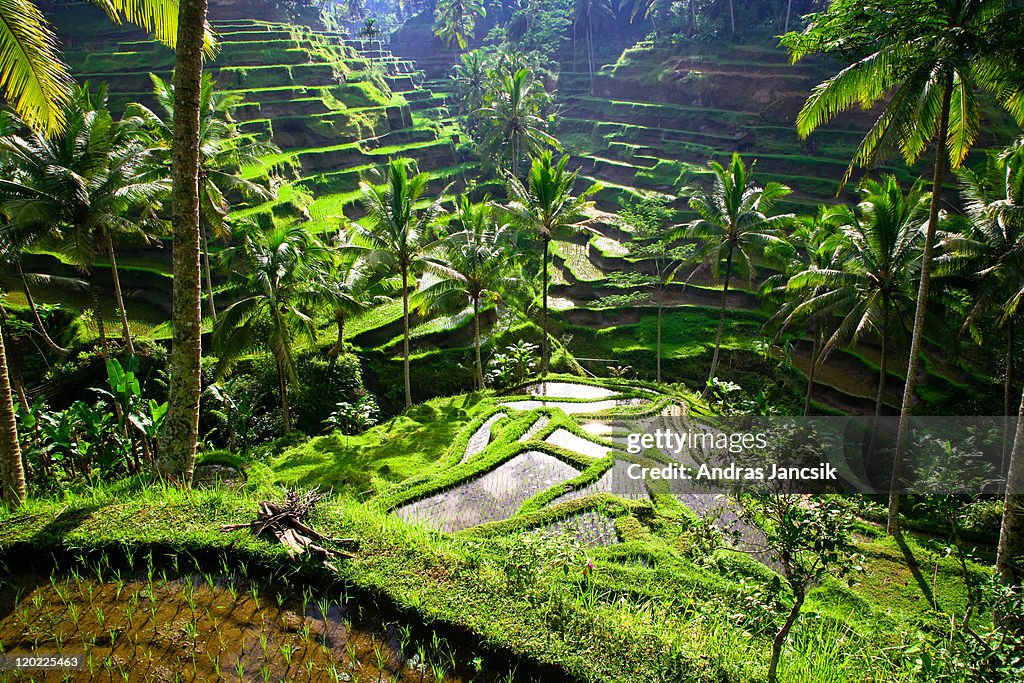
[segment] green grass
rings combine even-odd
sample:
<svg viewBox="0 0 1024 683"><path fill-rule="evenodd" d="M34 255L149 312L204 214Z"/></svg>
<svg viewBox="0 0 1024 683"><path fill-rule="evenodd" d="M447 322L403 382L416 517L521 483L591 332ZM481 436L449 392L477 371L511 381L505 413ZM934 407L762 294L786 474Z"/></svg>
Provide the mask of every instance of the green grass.
<svg viewBox="0 0 1024 683"><path fill-rule="evenodd" d="M269 461L276 481L287 485L308 487L316 485L355 492L364 492L386 488L389 484L429 471L444 453L454 437L479 407L472 397L464 396L456 398L436 399L417 406L409 411L356 436L346 436L337 432L317 438L287 450Z"/></svg>

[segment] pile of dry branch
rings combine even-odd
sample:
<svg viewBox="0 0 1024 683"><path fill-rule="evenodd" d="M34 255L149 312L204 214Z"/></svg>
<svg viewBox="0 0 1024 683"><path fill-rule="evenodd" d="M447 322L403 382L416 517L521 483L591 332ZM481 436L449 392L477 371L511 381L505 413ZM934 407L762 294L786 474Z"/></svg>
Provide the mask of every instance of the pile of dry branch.
<svg viewBox="0 0 1024 683"><path fill-rule="evenodd" d="M319 556L329 568L336 569L329 561L338 558L344 559L354 557L351 552L328 547L322 544L341 545L353 549L358 545L357 539L338 539L325 537L302 521L306 518L326 496L315 489L304 493L289 489L286 493L284 502L261 501L258 505L258 515L256 520L246 524L234 524L221 526L220 530L224 532L247 528L258 536L263 535L272 537L284 545L291 557L308 552Z"/></svg>

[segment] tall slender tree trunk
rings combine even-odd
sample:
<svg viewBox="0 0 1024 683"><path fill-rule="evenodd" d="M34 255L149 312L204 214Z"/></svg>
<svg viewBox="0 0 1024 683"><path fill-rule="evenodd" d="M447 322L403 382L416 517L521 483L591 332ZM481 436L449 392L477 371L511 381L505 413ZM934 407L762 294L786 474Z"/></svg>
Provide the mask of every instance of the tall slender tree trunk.
<svg viewBox="0 0 1024 683"><path fill-rule="evenodd" d="M808 373L808 381L805 396L803 416L809 416L812 403L814 384L821 344L822 330L821 323L816 323L813 332L813 338L810 365Z"/></svg>
<svg viewBox="0 0 1024 683"><path fill-rule="evenodd" d="M697 17L695 3L696 0L690 0L689 5L691 25L691 34L695 34L697 29L696 23Z"/></svg>
<svg viewBox="0 0 1024 683"><path fill-rule="evenodd" d="M659 385L662 380L661 370L662 352L662 327L663 307L659 304L657 311L657 325L656 348L656 381Z"/></svg>
<svg viewBox="0 0 1024 683"><path fill-rule="evenodd" d="M788 0L787 4L787 8L784 29L783 33L788 33L790 24L792 5L792 0Z"/></svg>
<svg viewBox="0 0 1024 683"><path fill-rule="evenodd" d="M281 399L282 413L284 434L287 435L291 433L291 419L290 406L288 394L288 383L287 372L280 362L277 362L277 367L279 379L279 391Z"/></svg>
<svg viewBox="0 0 1024 683"><path fill-rule="evenodd" d="M953 84L952 74L945 74L935 160L929 220L926 231L913 331L907 369L895 455L893 463L887 527L887 534L894 535L899 532L899 515L901 500L899 490L903 467L903 458L907 449L909 434L909 416L913 403L916 387L917 374L922 342L934 247L947 154L947 140Z"/></svg>
<svg viewBox="0 0 1024 683"><path fill-rule="evenodd" d="M328 356L335 357L339 356L344 350L344 340L346 316L344 311L340 309L335 309L335 320L337 328L337 341L328 352Z"/></svg>
<svg viewBox="0 0 1024 683"><path fill-rule="evenodd" d="M122 325L122 331L129 353L135 355L135 350L130 331L126 310L125 308L113 243L111 239L105 236L104 238L107 248L108 255L110 262L115 299L119 312Z"/></svg>
<svg viewBox="0 0 1024 683"><path fill-rule="evenodd" d="M92 310L96 321L98 334L102 351L105 358L109 358L110 354L109 346L105 330L105 325L103 320L99 297L99 290L96 284L94 273L90 270L88 277Z"/></svg>
<svg viewBox="0 0 1024 683"><path fill-rule="evenodd" d="M549 248L550 238L545 236L543 240L542 290L542 317L541 321L542 335L542 357L541 372L542 376L546 376L548 373L550 357L549 359L550 350L548 334L548 278Z"/></svg>
<svg viewBox="0 0 1024 683"><path fill-rule="evenodd" d="M714 353L708 377L708 386L710 386L710 382L715 378L719 362L720 354L721 341L723 333L727 306L727 299L731 276L731 265L733 257L733 248L730 248L727 257L724 279L724 283L721 300L719 318ZM704 392L705 396L707 392L707 385Z"/></svg>
<svg viewBox="0 0 1024 683"><path fill-rule="evenodd" d="M69 350L62 347L55 343L48 333L42 321L33 297L26 277L20 259L16 259L16 267L31 314L43 340L46 345L50 350L62 355L68 354Z"/></svg>
<svg viewBox="0 0 1024 683"><path fill-rule="evenodd" d="M1016 587L1019 591L1024 579L1024 521L1024 397L1022 397L1016 425L1015 436L1010 455L1003 514L998 547L996 569L1002 581L1007 585ZM1020 619L1022 615L1013 615L1005 613L994 614L997 624L1006 627L1013 618Z"/></svg>
<svg viewBox="0 0 1024 683"><path fill-rule="evenodd" d="M883 300L883 315L881 337L881 350L879 372L878 387L876 395L874 414L876 418L881 415L881 410L883 405L886 385L887 372L889 330L889 305L887 300Z"/></svg>
<svg viewBox="0 0 1024 683"><path fill-rule="evenodd" d="M1011 412L1012 390L1014 378L1015 323L1013 315L1007 320L1007 338L1006 367L1004 381L1004 427L1004 444L1002 458L1000 466L1000 475L1007 473L1008 469L1012 444L1012 425Z"/></svg>
<svg viewBox="0 0 1024 683"><path fill-rule="evenodd" d="M216 323L217 315L214 298L214 293L212 283L212 270L210 265L208 239L205 230L201 228L201 233L202 266L205 273L205 283L207 291L208 305L212 323Z"/></svg>
<svg viewBox="0 0 1024 683"><path fill-rule="evenodd" d="M593 45L592 36L593 32L592 17L588 9L587 39L588 47L588 57L590 81L590 94L594 95L594 68Z"/></svg>
<svg viewBox="0 0 1024 683"><path fill-rule="evenodd" d="M478 389L484 391L484 379L481 350L480 320L479 307L479 298L473 298L474 319L474 337L475 349L476 369Z"/></svg>
<svg viewBox="0 0 1024 683"><path fill-rule="evenodd" d="M729 9L730 19L731 33L731 37L735 37L736 29L735 17L734 6L734 0L729 0Z"/></svg>
<svg viewBox="0 0 1024 683"><path fill-rule="evenodd" d="M2 331L0 329L0 499L12 507L16 507L24 501L26 493L26 485L14 409L13 400Z"/></svg>
<svg viewBox="0 0 1024 683"><path fill-rule="evenodd" d="M200 391L201 331L201 294L198 173L199 169L199 126L200 92L203 67L203 46L207 7L207 0L180 0L174 78L175 102L173 122L172 159L172 224L173 240L172 345L170 357L169 410L165 422L161 469L172 480L183 486L190 486L194 470L197 438Z"/></svg>
<svg viewBox="0 0 1024 683"><path fill-rule="evenodd" d="M409 316L408 268L403 264L401 273L402 279L403 313L403 374L405 398L405 407L408 408L412 406L410 371L410 350L409 339L410 335Z"/></svg>

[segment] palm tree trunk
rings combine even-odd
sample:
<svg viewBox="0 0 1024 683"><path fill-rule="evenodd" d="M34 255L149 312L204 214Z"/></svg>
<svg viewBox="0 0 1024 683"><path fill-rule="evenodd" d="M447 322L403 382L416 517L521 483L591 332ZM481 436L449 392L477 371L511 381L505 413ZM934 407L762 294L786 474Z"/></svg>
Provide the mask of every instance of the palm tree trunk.
<svg viewBox="0 0 1024 683"><path fill-rule="evenodd" d="M337 327L337 341L328 352L328 356L335 357L339 356L344 350L344 329L346 318L345 312L340 309L335 309L335 320Z"/></svg>
<svg viewBox="0 0 1024 683"><path fill-rule="evenodd" d="M212 274L209 256L208 239L205 230L201 229L201 244L203 264L202 265L205 272L205 281L207 292L208 304L212 322L216 324L217 315L214 298L214 293L212 283Z"/></svg>
<svg viewBox="0 0 1024 683"><path fill-rule="evenodd" d="M172 161L172 224L173 240L172 345L170 357L169 408L165 423L161 469L170 479L184 486L190 486L194 470L197 438L200 391L201 331L201 293L198 180L200 91L203 66L203 46L207 7L207 0L179 0L176 58L174 74L175 104L173 122Z"/></svg>
<svg viewBox="0 0 1024 683"><path fill-rule="evenodd" d="M893 463L887 527L887 534L894 535L899 532L899 513L901 501L899 490L903 460L909 436L909 417L915 393L918 367L924 329L924 323L930 280L935 237L937 227L947 152L947 142L953 81L952 74L946 73L937 140L929 221L926 231L913 331L907 369L895 455Z"/></svg>
<svg viewBox="0 0 1024 683"><path fill-rule="evenodd" d="M662 340L662 327L663 307L659 304L657 311L657 325L656 348L656 381L659 385L661 382Z"/></svg>
<svg viewBox="0 0 1024 683"><path fill-rule="evenodd" d="M1006 368L1004 382L1004 416L1006 416L1004 426L1004 445L999 474L1004 475L1008 470L1010 456L1012 421L1010 417L1010 406L1012 398L1012 390L1014 371L1013 357L1015 344L1015 334L1014 319L1011 315L1007 323L1007 337Z"/></svg>
<svg viewBox="0 0 1024 683"><path fill-rule="evenodd" d="M474 331L475 353L478 390L484 391L484 379L481 352L481 343L479 313L479 299L475 297L473 301L474 315Z"/></svg>
<svg viewBox="0 0 1024 683"><path fill-rule="evenodd" d="M887 375L887 371L889 326L889 305L887 299L883 303L883 314L881 340L881 349L880 364L878 386L876 397L874 415L877 418L881 414L884 398Z"/></svg>
<svg viewBox="0 0 1024 683"><path fill-rule="evenodd" d="M1019 589L1024 579L1024 568L1020 563L1019 558L1024 557L1024 397L1022 397L1013 444L1010 454L1003 514L999 540L996 567L1001 579L1005 584ZM1015 615L1005 613L995 613L996 623L1005 627Z"/></svg>
<svg viewBox="0 0 1024 683"><path fill-rule="evenodd" d="M130 332L118 271L113 243L109 237L105 237L105 240L110 261L114 292L116 304L119 310L123 331L123 335L130 354L135 355L135 349Z"/></svg>
<svg viewBox="0 0 1024 683"><path fill-rule="evenodd" d="M291 419L290 406L288 396L288 385L287 372L279 360L277 366L279 381L279 390L281 398L283 425L284 434L287 435L291 433Z"/></svg>
<svg viewBox="0 0 1024 683"><path fill-rule="evenodd" d="M697 17L695 3L696 0L690 0L689 4L691 24L691 34L696 34L696 23Z"/></svg>
<svg viewBox="0 0 1024 683"><path fill-rule="evenodd" d="M735 37L736 29L735 19L734 4L734 0L729 0L729 8L731 31L731 37Z"/></svg>
<svg viewBox="0 0 1024 683"><path fill-rule="evenodd" d="M92 309L96 321L98 334L104 358L110 358L109 346L105 331L105 326L102 315L99 298L99 291L95 281L94 273L90 272L88 276Z"/></svg>
<svg viewBox="0 0 1024 683"><path fill-rule="evenodd" d="M24 501L26 493L26 485L14 409L13 400L2 331L0 331L0 499L12 507L18 506Z"/></svg>
<svg viewBox="0 0 1024 683"><path fill-rule="evenodd" d="M821 323L816 323L813 332L813 338L807 387L805 395L805 399L803 415L809 417L812 401L814 384L821 344L822 328Z"/></svg>
<svg viewBox="0 0 1024 683"><path fill-rule="evenodd" d="M719 362L721 341L724 329L724 325L727 306L727 297L730 283L731 273L731 266L733 255L733 249L730 247L727 257L724 279L724 283L720 307L719 321L718 325L714 352L708 379L708 387L710 384L711 380L715 378ZM706 394L707 388L706 386L704 394Z"/></svg>
<svg viewBox="0 0 1024 683"><path fill-rule="evenodd" d="M588 23L587 30L588 52L588 57L590 81L590 94L594 95L594 67L593 46L592 35L593 31L592 22L592 17L590 12L588 9Z"/></svg>
<svg viewBox="0 0 1024 683"><path fill-rule="evenodd" d="M792 0L788 0L787 4L787 8L784 29L783 33L788 33L790 24L792 5Z"/></svg>
<svg viewBox="0 0 1024 683"><path fill-rule="evenodd" d="M542 376L546 376L549 368L549 350L548 327L548 276L549 248L550 238L544 236L543 241L542 291L542 318L541 322L542 334Z"/></svg>
<svg viewBox="0 0 1024 683"><path fill-rule="evenodd" d="M23 270L22 264L20 259L16 259L16 268L21 281L24 293L29 307L35 323L47 347L53 351L61 355L69 354L69 350L62 347L55 343L49 335L43 323L39 314L26 277Z"/></svg>
<svg viewBox="0 0 1024 683"><path fill-rule="evenodd" d="M402 270L403 321L403 374L405 398L405 407L409 408L412 404L411 392L409 339L410 335L409 320L408 267L403 265Z"/></svg>

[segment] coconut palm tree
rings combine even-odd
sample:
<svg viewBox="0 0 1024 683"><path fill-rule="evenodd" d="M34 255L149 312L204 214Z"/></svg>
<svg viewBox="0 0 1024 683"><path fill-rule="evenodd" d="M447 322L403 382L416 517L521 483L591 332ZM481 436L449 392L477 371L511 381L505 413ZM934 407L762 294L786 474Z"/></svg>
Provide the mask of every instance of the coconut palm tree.
<svg viewBox="0 0 1024 683"><path fill-rule="evenodd" d="M475 137L479 133L480 125L480 110L484 103L487 90L489 70L487 60L481 51L475 50L460 55L459 61L452 70L451 76L455 89L459 113L465 117L465 126L468 132Z"/></svg>
<svg viewBox="0 0 1024 683"><path fill-rule="evenodd" d="M199 157L200 231L202 259L209 309L212 320L217 321L209 254L209 238L225 239L231 233L226 219L231 207L227 197L230 192L249 200L266 201L273 197L273 191L239 175L243 167L258 163L261 157L280 151L274 144L239 137L231 118L232 111L241 103L243 97L234 93L218 92L211 74L202 75L200 91ZM173 136L174 92L171 84L151 73L154 97L162 113L158 113L138 103L128 105L126 113L139 119L152 138L152 142L158 151L155 157L159 164L159 172L169 169Z"/></svg>
<svg viewBox="0 0 1024 683"><path fill-rule="evenodd" d="M47 136L58 134L64 125L64 109L73 96L73 82L68 68L60 56L54 31L34 2L27 0L1 0L0 5L0 91L21 119L31 128ZM115 24L133 23L154 34L156 39L173 48L176 44L178 24L178 0L93 0L93 4L101 8ZM211 51L215 44L211 32L206 32L205 37L207 49Z"/></svg>
<svg viewBox="0 0 1024 683"><path fill-rule="evenodd" d="M174 79L175 104L172 124L171 161L171 215L173 244L172 339L169 367L169 405L165 422L160 468L163 474L176 483L190 487L194 470L199 415L202 311L201 303L199 162L200 158L202 75L206 30L207 0L179 0Z"/></svg>
<svg viewBox="0 0 1024 683"><path fill-rule="evenodd" d="M491 94L490 100L480 110L485 131L482 149L485 158L497 159L509 164L513 176L518 177L520 160L525 156L533 156L548 146L561 150L561 144L546 131L546 120L540 115L546 99L542 88L532 79L527 69L520 69L500 76L497 89Z"/></svg>
<svg viewBox="0 0 1024 683"><path fill-rule="evenodd" d="M366 257L373 266L400 274L403 306L403 376L406 408L412 406L412 396L409 363L409 301L412 282L430 260L426 246L432 241L429 227L441 212L440 199L426 207L420 206L427 189L428 176L424 173L412 174L414 162L406 157L390 160L383 169L374 175L375 184L360 181L361 200L367 214L362 224L356 222L352 227L352 238L354 243L366 250Z"/></svg>
<svg viewBox="0 0 1024 683"><path fill-rule="evenodd" d="M588 53L588 62L591 85L593 91L594 73L594 60L593 37L595 23L599 25L614 17L614 12L609 0L575 0L573 8L573 45L574 63L576 51L575 38L577 26L582 26L586 34Z"/></svg>
<svg viewBox="0 0 1024 683"><path fill-rule="evenodd" d="M981 107L975 92L978 88L992 93L1020 124L1024 124L1024 85L1017 76L1023 68L1017 48L1024 32L1021 9L1002 0L950 0L898 3L872 2L869 12L861 1L839 0L813 19L801 34L789 34L783 39L795 61L813 52L866 55L816 87L797 116L798 133L805 137L839 113L857 104L865 108L884 101L883 109L856 152L846 177L855 165L868 165L898 149L909 165L921 157L936 140L930 211L923 248L919 287L901 415L909 415L915 394L937 227L946 165L956 168L962 164L980 131ZM909 434L909 421L901 420L893 469L893 485L887 531L898 533L900 496L896 493Z"/></svg>
<svg viewBox="0 0 1024 683"><path fill-rule="evenodd" d="M430 307L451 310L463 310L468 306L472 307L477 389L484 390L484 377L481 350L480 315L482 304L500 301L518 285L516 257L513 251L514 246L509 226L495 220L495 211L486 196L481 203L473 203L467 193L456 197L454 217L458 224L457 231L440 241L436 261L428 265L428 273L419 295Z"/></svg>
<svg viewBox="0 0 1024 683"><path fill-rule="evenodd" d="M792 191L784 185L772 181L761 187L754 182L753 164L748 168L738 153L734 153L727 168L715 160L708 163L715 180L710 191L699 188L684 188L683 193L690 194L689 206L698 213L698 218L677 228L669 234L669 239L690 239L698 241L697 257L709 266L713 276L722 278L723 286L714 351L708 378L708 386L716 376L726 315L729 288L734 276L753 278L756 260L787 253L791 248L782 235L793 220L793 214L773 215L776 203Z"/></svg>
<svg viewBox="0 0 1024 683"><path fill-rule="evenodd" d="M1003 154L989 153L984 170L963 169L958 174L961 195L968 221L962 232L950 234L942 243L941 255L936 264L937 271L961 274L971 279L972 304L967 312L965 327L974 324L980 316L990 317L1006 330L1007 344L1004 383L1004 415L1011 414L1011 395L1014 376L1015 321L1024 295L1024 146L1011 147Z"/></svg>
<svg viewBox="0 0 1024 683"><path fill-rule="evenodd" d="M14 507L19 505L25 500L26 486L15 417L15 413L2 331L0 329L0 501Z"/></svg>
<svg viewBox="0 0 1024 683"><path fill-rule="evenodd" d="M214 327L214 345L218 352L217 376L222 377L240 357L257 350L269 351L274 358L278 376L284 432L291 431L291 413L287 388L297 382L294 353L297 342L315 340L315 324L311 313L318 293L316 286L330 267L328 250L317 237L300 225L284 226L278 225L266 233L251 225L245 233L240 246L229 249L226 256L231 266L232 277L225 290L225 296L233 302L225 309Z"/></svg>
<svg viewBox="0 0 1024 683"><path fill-rule="evenodd" d="M139 130L137 121L130 119L114 120L106 107L106 91L101 87L95 98L85 85L76 90L64 113L65 131L52 139L30 130L0 138L0 152L15 169L14 177L0 180L0 200L11 219L3 237L9 249L21 249L33 243L46 243L58 249L86 275L92 291L93 307L104 351L108 352L95 279L95 262L104 252L110 262L116 304L119 311L125 340L130 353L134 352L117 266L115 244L126 237L145 242L155 221L146 217L169 186L164 180L148 178L144 172L152 154Z"/></svg>
<svg viewBox="0 0 1024 683"><path fill-rule="evenodd" d="M512 224L536 236L542 243L542 312L541 319L542 341L542 374L547 375L550 359L550 344L548 328L548 299L550 243L553 238L587 229L586 212L594 206L589 197L600 189L600 185L595 184L577 195L572 192L579 173L567 171L568 155L555 162L550 150L546 150L532 160L525 184L513 172L506 172L506 185L509 202L504 208Z"/></svg>
<svg viewBox="0 0 1024 683"><path fill-rule="evenodd" d="M800 299L786 321L812 316L834 316L840 319L834 331L825 341L819 353L823 359L834 350L855 343L867 334L874 334L881 341L879 375L874 414L880 415L884 400L886 381L893 337L907 331L893 325L907 319L914 306L914 280L919 271L923 224L927 217L928 198L921 183L916 183L904 194L895 176L887 175L879 180L865 179L859 187L861 199L855 208L840 206L829 209L825 219L835 225L838 234L823 244L831 264L814 264L791 277L786 290Z"/></svg>
<svg viewBox="0 0 1024 683"><path fill-rule="evenodd" d="M350 318L366 312L372 308L390 301L392 295L400 289L400 280L397 275L386 273L368 263L366 257L366 250L353 243L345 233L339 233L337 243L329 252L330 267L320 273L321 279L313 283L317 293L316 298L331 309L337 328L337 338L335 343L327 352L328 356L335 357L344 352L345 324Z"/></svg>
<svg viewBox="0 0 1024 683"><path fill-rule="evenodd" d="M443 40L449 49L456 47L460 50L466 49L469 39L473 37L477 21L486 16L486 10L482 0L440 0L437 4L435 11L434 35Z"/></svg>
<svg viewBox="0 0 1024 683"><path fill-rule="evenodd" d="M812 341L803 414L809 416L812 404L813 392L817 370L828 356L821 351L832 316L832 311L802 311L799 316L794 313L807 299L807 291L788 287L791 279L806 271L833 270L840 267L841 241L836 240L836 226L832 218L836 213L827 206L821 206L815 215L799 217L788 239L794 249L782 272L767 278L762 288L762 295L767 299L778 304L779 308L766 325L778 324L776 338L798 321L805 324ZM810 296L826 293L825 287L810 288Z"/></svg>

